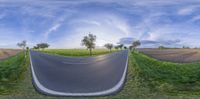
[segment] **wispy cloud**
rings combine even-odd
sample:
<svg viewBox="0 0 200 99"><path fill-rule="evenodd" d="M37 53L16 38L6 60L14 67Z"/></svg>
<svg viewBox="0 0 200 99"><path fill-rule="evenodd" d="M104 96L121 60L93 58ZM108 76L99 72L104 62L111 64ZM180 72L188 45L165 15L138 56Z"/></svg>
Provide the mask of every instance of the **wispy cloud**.
<svg viewBox="0 0 200 99"><path fill-rule="evenodd" d="M178 39L174 40L140 40L141 44L141 47L157 47L163 45L161 46L172 47L176 47L178 46L176 45L181 45L177 47L181 47L182 47L181 43L182 42ZM123 44L127 46L130 46L133 42L137 40L137 39L129 37L124 37L126 38L121 38L118 43L119 44Z"/></svg>
<svg viewBox="0 0 200 99"><path fill-rule="evenodd" d="M194 21L199 21L200 19L200 15L196 15L198 16L194 16L191 21L196 22Z"/></svg>
<svg viewBox="0 0 200 99"><path fill-rule="evenodd" d="M181 8L178 12L179 15L188 15L194 12L195 11L195 7L192 6L190 7Z"/></svg>
<svg viewBox="0 0 200 99"><path fill-rule="evenodd" d="M57 29L61 26L63 21L65 20L66 16L61 16L61 17L57 19L49 29L44 33L44 37L45 39L44 40L46 41L51 33L56 32Z"/></svg>
<svg viewBox="0 0 200 99"><path fill-rule="evenodd" d="M200 32L199 25L200 16L199 15L200 0L66 0L42 0L0 0L0 29L0 33L1 37L6 37L0 41L0 47L9 41L5 39L11 39L16 38L15 42L26 39L32 44L37 43L42 41L51 43L53 48L64 47L80 47L80 42L83 36L88 34L90 32L97 35L97 45L101 46L108 42L116 44L119 40L121 38L127 37L136 39L141 40L146 42L151 41L151 42L170 41L180 40L182 44L186 44L189 46L200 46L199 41L200 34L198 34L199 30ZM8 46L12 47L17 46L14 44ZM176 43L174 46L178 46ZM32 31L34 32L27 32Z"/></svg>
<svg viewBox="0 0 200 99"><path fill-rule="evenodd" d="M130 35L126 33L132 33L129 31L125 31L121 28L119 28L121 24L121 26L126 28L130 28L128 24L129 23L126 23L124 19L116 15L107 13L103 13L105 14L99 14L96 16L92 16L88 15L91 17L85 16L81 16L83 17L76 19L78 18L71 19L68 25L70 25L70 33L69 33L65 35L58 41L60 43L54 45L61 45L64 47L72 48L76 47L80 47L81 43L80 43L82 38L89 33L91 33L97 36L97 46L103 46L104 44L109 42L110 43L116 44L117 42L121 37L127 36ZM73 40L73 43L70 42ZM57 46L52 46L55 47Z"/></svg>
<svg viewBox="0 0 200 99"><path fill-rule="evenodd" d="M48 38L49 34L55 31L59 28L61 24L59 23L58 23L54 25L46 32L45 32L44 36L45 34L45 40Z"/></svg>

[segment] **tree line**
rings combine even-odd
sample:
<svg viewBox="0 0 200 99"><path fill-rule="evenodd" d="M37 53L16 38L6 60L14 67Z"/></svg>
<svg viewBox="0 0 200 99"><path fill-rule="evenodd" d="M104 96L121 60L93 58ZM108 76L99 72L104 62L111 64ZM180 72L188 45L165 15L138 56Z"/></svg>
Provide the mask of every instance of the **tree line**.
<svg viewBox="0 0 200 99"><path fill-rule="evenodd" d="M40 49L44 50L44 49L49 47L50 45L47 43L40 43L36 44L34 47L33 45L33 49ZM26 48L28 51L29 47L27 47L27 42L28 41L24 40L21 42L17 43L17 46L23 49L23 52Z"/></svg>
<svg viewBox="0 0 200 99"><path fill-rule="evenodd" d="M33 49L40 49L44 50L44 49L49 47L50 45L47 43L38 43L40 44L36 44L36 46L33 46Z"/></svg>
<svg viewBox="0 0 200 99"><path fill-rule="evenodd" d="M87 48L89 51L90 55L92 55L92 51L95 47L96 37L97 39L96 35L90 34L86 35L88 36L84 36L84 38L82 40L82 45L87 47ZM112 43L108 43L103 46L106 47L111 53L111 51L114 47L117 51L119 49L122 50L123 48L126 49L128 48L122 44L116 45L115 47ZM136 47L140 46L141 44L139 40L135 40L137 41L133 41L131 45L130 47L129 45L129 49L133 51L137 48Z"/></svg>
<svg viewBox="0 0 200 99"><path fill-rule="evenodd" d="M86 35L88 36L84 36L81 42L82 46L85 46L89 51L90 55L92 55L92 50L95 49L95 45L96 45L95 43L97 38L96 35L90 34ZM121 49L119 50L128 49L128 47L123 45L124 44L119 44L114 46L112 43L107 43L103 46L108 49L109 49L110 53L114 47L116 50ZM36 44L34 47L33 45L33 49L37 49L40 50L40 49L44 50L44 49L49 47L50 45L47 43L40 43ZM129 49L133 51L137 48L136 47L140 46L141 44L139 40L135 41L133 41L131 45L130 47L129 45ZM27 41L23 40L22 42L18 43L17 42L17 46L23 49L24 50L26 49L24 48L29 49L27 46Z"/></svg>

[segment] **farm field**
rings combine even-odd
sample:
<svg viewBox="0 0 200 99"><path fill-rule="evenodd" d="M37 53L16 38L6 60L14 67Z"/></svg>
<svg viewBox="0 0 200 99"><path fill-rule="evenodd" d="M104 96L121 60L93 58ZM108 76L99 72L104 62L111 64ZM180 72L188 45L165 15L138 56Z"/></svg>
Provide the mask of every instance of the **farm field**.
<svg viewBox="0 0 200 99"><path fill-rule="evenodd" d="M11 56L13 56L22 51L23 50L15 49L0 49L0 60L7 58Z"/></svg>
<svg viewBox="0 0 200 99"><path fill-rule="evenodd" d="M97 97L78 97L80 99L135 99L182 99L182 97L189 99L199 98L200 96L200 62L185 64L180 64L160 61L153 58L149 57L142 53L133 52L131 53L130 51L129 55L129 59L127 79L123 89L118 93L114 95L109 96ZM4 95L0 94L0 98L7 99L19 98L30 99L76 99L77 97L60 97L46 96L41 94L36 91L35 90L32 84L31 72L30 71L28 58L27 58L24 66L26 68L20 81L19 79L18 82L14 82L15 86L12 91L4 91ZM49 51L48 53L52 53L56 50L51 50L52 52ZM71 52L67 51L66 54Z"/></svg>
<svg viewBox="0 0 200 99"><path fill-rule="evenodd" d="M145 49L139 49L139 51L151 57L155 58L159 60L172 62L179 63L188 63L200 61L200 49L147 49L143 48Z"/></svg>

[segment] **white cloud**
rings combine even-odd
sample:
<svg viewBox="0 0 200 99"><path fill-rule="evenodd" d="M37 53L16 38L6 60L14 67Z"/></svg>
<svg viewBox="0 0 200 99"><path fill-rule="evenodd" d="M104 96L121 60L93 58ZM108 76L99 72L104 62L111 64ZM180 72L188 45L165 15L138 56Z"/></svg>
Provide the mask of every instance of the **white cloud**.
<svg viewBox="0 0 200 99"><path fill-rule="evenodd" d="M0 48L17 48L16 44L18 43L16 42L21 42L22 40L26 40L30 37L29 36L28 32L24 30L25 31L16 29L8 28L0 27L0 36L1 34L0 39ZM18 33L15 32L18 31Z"/></svg>
<svg viewBox="0 0 200 99"><path fill-rule="evenodd" d="M131 33L130 27L129 26L125 19L123 19L123 20L116 17L112 17L114 16L111 17L107 20L106 20L109 25L110 23L111 27L112 25L116 28L127 36L128 35Z"/></svg>
<svg viewBox="0 0 200 99"><path fill-rule="evenodd" d="M180 9L178 12L179 15L189 15L195 11L196 9L196 7L194 6L188 6L190 7L185 7Z"/></svg>
<svg viewBox="0 0 200 99"><path fill-rule="evenodd" d="M72 26L74 26L70 29L70 33L68 33L64 36L62 38L60 41L54 43L52 47L56 48L59 46L61 46L65 48L69 48L82 47L81 44L81 40L84 36L89 34L90 33L91 33L97 36L97 40L96 42L97 46L102 46L106 43L111 43L116 44L121 37L125 37L129 35L130 32L131 34L131 30L128 29L130 28L128 24L129 23L126 23L125 19L124 19L112 14L102 14L102 13L97 15L88 17L82 17L79 19L75 18L68 23ZM66 32L68 32L67 30ZM73 44L72 42L73 40Z"/></svg>
<svg viewBox="0 0 200 99"><path fill-rule="evenodd" d="M77 24L79 23L86 24L87 24L99 26L102 25L101 23L95 20L91 20L83 19L78 19L73 22Z"/></svg>
<svg viewBox="0 0 200 99"><path fill-rule="evenodd" d="M56 20L55 21L52 26L53 27L51 27L44 33L44 37L45 39L43 40L47 40L50 34L54 32L61 26L63 21L65 20L66 16L65 14L64 16L62 16Z"/></svg>
<svg viewBox="0 0 200 99"><path fill-rule="evenodd" d="M200 15L196 15L198 16L194 16L191 21L196 21L200 20Z"/></svg>
<svg viewBox="0 0 200 99"><path fill-rule="evenodd" d="M46 18L50 18L54 17L54 13L55 13L53 8L46 7L44 6L45 7L40 7L38 8L34 6L25 6L27 5L23 6L22 7L21 9L23 14L33 16L38 16Z"/></svg>
<svg viewBox="0 0 200 99"><path fill-rule="evenodd" d="M47 30L48 31L44 33L44 36L45 40L49 38L47 37L53 32L57 30L61 25L61 23L56 23L58 24L55 24L50 28Z"/></svg>
<svg viewBox="0 0 200 99"><path fill-rule="evenodd" d="M45 31L38 34L36 42L43 40L48 41L52 33L57 33L61 26L68 25L65 27L69 30L64 29L58 32L66 33L59 42L52 42L54 47L56 46L71 47L80 47L80 42L83 36L87 35L90 32L98 36L97 44L102 45L107 42L114 43L118 42L118 39L124 37L132 37L138 39L147 39L151 40L164 39L174 39L178 37L173 36L179 33L184 33L181 35L186 35L184 31L186 31L189 33L198 33L198 28L189 29L186 27L194 27L192 23L195 21L200 20L200 16L195 16L191 19L187 19L181 22L176 22L176 18L182 17L181 15L190 15L198 11L198 7L200 2L199 0L74 0L56 0L47 0L43 1L39 0L0 0L0 7L7 7L20 8L15 10L18 14L13 14L13 16L25 16L23 20L25 24L16 28L26 27L30 29L38 23L42 28L43 24L46 27L37 31ZM34 24L33 19L37 19L42 17L45 20ZM93 9L93 5L89 6L91 2L92 4L96 3L98 5ZM69 15L73 15L74 17L68 19L65 17ZM0 19L6 16L0 14ZM51 19L56 19L50 24L49 20L53 20ZM183 24L190 20L193 22L187 22L190 24ZM47 28L46 26L50 27L46 30L42 30ZM111 8L107 10L106 7L110 7ZM174 11L170 9L179 9ZM64 17L61 15L67 15ZM67 22L64 22L66 18ZM181 37L184 39L186 37ZM190 41L188 39L185 41ZM98 8L97 11L95 8ZM193 39L192 36L190 39ZM9 13L15 12L14 11ZM28 20L31 19L32 21ZM196 32L193 31L196 30Z"/></svg>
<svg viewBox="0 0 200 99"><path fill-rule="evenodd" d="M73 6L85 4L93 2L99 3L103 3L107 4L116 3L120 5L127 6L138 6L147 7L158 6L176 5L183 4L195 4L200 3L200 1L198 0L0 0L0 6L14 6L29 5L33 5L49 7L59 7L68 6L75 5Z"/></svg>

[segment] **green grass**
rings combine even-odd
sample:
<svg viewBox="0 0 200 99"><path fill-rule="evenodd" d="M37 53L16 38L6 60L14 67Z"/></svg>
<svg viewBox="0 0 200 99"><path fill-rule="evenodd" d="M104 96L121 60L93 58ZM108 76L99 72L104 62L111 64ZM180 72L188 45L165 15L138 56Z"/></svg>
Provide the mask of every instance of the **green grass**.
<svg viewBox="0 0 200 99"><path fill-rule="evenodd" d="M149 57L140 53L129 53L128 73L126 82L122 90L118 93L110 96L96 97L59 97L47 96L37 93L32 85L32 81L29 65L29 61L26 61L26 67L27 71L25 71L23 80L20 80L15 86L15 91L6 95L0 96L0 98L7 99L17 99L15 98L24 99L72 99L76 98L81 99L184 99L191 99L196 98L196 99L200 98L199 93L200 92L199 87L199 77L200 67L199 63L185 64L178 64L166 62L159 61Z"/></svg>
<svg viewBox="0 0 200 99"><path fill-rule="evenodd" d="M0 98L2 97L6 99L20 98L20 99L24 98L22 99L73 99L78 97L61 97L46 96L39 93L35 91L34 87L32 85L31 79L32 81L30 69L27 63L27 69L27 70L24 75L25 75L25 78L15 87L16 89L14 93L10 93L9 95L0 96ZM127 77L127 81L123 89L123 90L118 93L114 95L101 97L79 97L77 98L80 99L123 99L131 99L135 97L137 99L141 96L137 96L144 92L145 91L139 91L138 93L138 89L141 89L136 87L140 83L135 83L134 73L134 69L132 65L131 59L129 62L130 63L129 66L128 72L129 72ZM30 62L26 62L28 63Z"/></svg>
<svg viewBox="0 0 200 99"><path fill-rule="evenodd" d="M187 64L181 64L166 62L159 61L155 59L148 57L147 56L140 53L133 53L133 57L132 57L135 61L136 67L135 67L137 75L145 81L148 85L152 91L162 92L168 94L174 95L181 94L190 94L195 95L193 94L199 95L200 93L200 62L193 63Z"/></svg>
<svg viewBox="0 0 200 99"><path fill-rule="evenodd" d="M44 50L40 50L40 51L45 53L58 55L69 56L79 57L82 56L80 57L90 56L89 51L90 50L82 49L46 49ZM96 49L92 51L92 56L100 55L110 53L109 50L105 49ZM112 50L112 52L115 52L119 50L117 50Z"/></svg>
<svg viewBox="0 0 200 99"><path fill-rule="evenodd" d="M17 54L17 55L4 60L0 61L0 94L5 94L9 93L13 90L13 86L22 78L22 75L26 68L25 65L26 61L25 63L25 55L24 53L21 53Z"/></svg>

